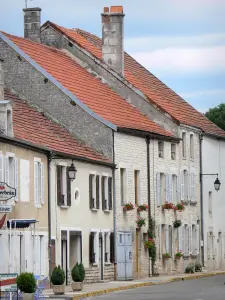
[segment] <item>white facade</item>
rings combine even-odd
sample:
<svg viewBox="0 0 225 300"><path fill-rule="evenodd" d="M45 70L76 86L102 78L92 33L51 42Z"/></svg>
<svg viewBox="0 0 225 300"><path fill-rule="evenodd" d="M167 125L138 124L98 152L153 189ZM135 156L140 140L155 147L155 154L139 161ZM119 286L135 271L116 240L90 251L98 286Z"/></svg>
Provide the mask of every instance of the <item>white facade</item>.
<svg viewBox="0 0 225 300"><path fill-rule="evenodd" d="M210 137L203 136L202 147L202 174L217 174L221 183L221 186L218 192L214 190L214 182L217 176L203 175L202 177L203 199L203 213L204 235L204 256L205 268L209 270L224 270L225 266L225 220L223 212L225 209L225 203L224 199L225 191L225 159L224 161L225 153L225 141Z"/></svg>

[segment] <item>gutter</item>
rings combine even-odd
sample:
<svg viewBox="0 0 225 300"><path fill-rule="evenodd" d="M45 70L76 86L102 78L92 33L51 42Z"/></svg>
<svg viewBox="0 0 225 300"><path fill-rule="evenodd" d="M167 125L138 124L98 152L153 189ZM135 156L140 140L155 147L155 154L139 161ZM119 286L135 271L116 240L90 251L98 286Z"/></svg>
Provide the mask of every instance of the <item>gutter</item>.
<svg viewBox="0 0 225 300"><path fill-rule="evenodd" d="M52 272L51 264L52 260L51 253L51 218L51 165L52 157L51 152L48 156L48 242L49 260L49 280L50 280Z"/></svg>
<svg viewBox="0 0 225 300"><path fill-rule="evenodd" d="M199 152L200 158L200 197L201 215L201 240L203 244L202 243L202 247L200 243L201 254L201 258L203 267L204 267L204 251L205 247L204 242L204 223L203 212L204 214L203 207L203 182L201 174L203 173L202 170L203 169L202 164L202 146L203 136L201 133L199 137L200 147L200 154Z"/></svg>
<svg viewBox="0 0 225 300"><path fill-rule="evenodd" d="M114 239L114 276L115 282L117 279L117 227L116 210L116 192L115 175L115 167L114 167L112 171L113 179L113 221ZM113 162L115 166L115 160L114 136L114 132L112 132L113 136Z"/></svg>

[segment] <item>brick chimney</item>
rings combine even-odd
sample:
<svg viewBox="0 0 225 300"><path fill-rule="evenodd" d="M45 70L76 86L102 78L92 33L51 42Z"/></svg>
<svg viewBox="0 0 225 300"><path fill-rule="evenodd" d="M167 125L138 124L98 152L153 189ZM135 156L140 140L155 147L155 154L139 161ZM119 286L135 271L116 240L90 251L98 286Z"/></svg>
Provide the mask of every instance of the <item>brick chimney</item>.
<svg viewBox="0 0 225 300"><path fill-rule="evenodd" d="M110 7L104 7L104 12L100 15L102 15L102 57L103 61L118 73L124 77L124 19L123 6L112 6Z"/></svg>
<svg viewBox="0 0 225 300"><path fill-rule="evenodd" d="M41 42L40 34L41 20L41 8L37 8L39 7L35 8L29 8L23 9L24 13L24 37L36 42Z"/></svg>
<svg viewBox="0 0 225 300"><path fill-rule="evenodd" d="M4 74L3 70L2 65L3 60L0 59L0 100L4 100Z"/></svg>

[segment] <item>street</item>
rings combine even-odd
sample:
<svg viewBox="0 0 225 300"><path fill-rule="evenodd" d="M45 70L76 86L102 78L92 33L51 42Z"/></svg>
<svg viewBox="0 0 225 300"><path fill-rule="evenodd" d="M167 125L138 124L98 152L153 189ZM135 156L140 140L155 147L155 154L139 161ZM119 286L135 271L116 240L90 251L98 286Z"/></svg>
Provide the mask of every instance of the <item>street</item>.
<svg viewBox="0 0 225 300"><path fill-rule="evenodd" d="M107 295L100 296L91 298L93 300L97 299L102 300L111 300L115 299L122 300L178 300L225 300L225 275L221 276L215 276L201 279L193 280L189 280L147 287L134 289L126 291L112 293Z"/></svg>

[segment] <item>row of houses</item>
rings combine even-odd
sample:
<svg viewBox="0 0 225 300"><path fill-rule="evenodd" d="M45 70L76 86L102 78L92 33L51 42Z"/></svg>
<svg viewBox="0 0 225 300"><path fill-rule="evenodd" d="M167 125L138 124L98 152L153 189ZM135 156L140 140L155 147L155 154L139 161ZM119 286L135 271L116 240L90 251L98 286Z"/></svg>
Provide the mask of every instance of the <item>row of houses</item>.
<svg viewBox="0 0 225 300"><path fill-rule="evenodd" d="M24 9L24 39L0 31L0 180L3 189L7 185L16 189L16 193L6 204L11 208L0 231L0 256L5 258L0 263L0 272L5 273L28 271L38 276L48 276L55 265L61 265L65 271L67 285L70 281L70 270L78 262L83 262L86 270L86 282L96 282L102 280L127 280L148 276L153 272L162 274L183 273L188 263L200 261L207 270L223 269L225 265L225 233L222 213L225 175L222 157L225 151L225 132L203 116L124 51L124 15L122 6L104 7L102 15L102 39L80 29L67 29L49 21L41 26L41 8ZM156 247L156 263L152 271L148 250L143 246L149 237L149 233L154 236ZM176 205L184 202L185 211L163 209L165 203ZM181 250L184 256L181 260L174 260L174 254ZM220 191L216 192L214 184L217 177L221 183ZM130 202L136 208L127 211L123 208ZM145 204L149 208L145 211L139 211L138 207ZM179 228L174 226L174 221L182 221ZM163 259L166 252L172 257L167 260ZM140 227L137 222L140 218L145 224ZM7 201L1 201L1 205L5 205Z"/></svg>

